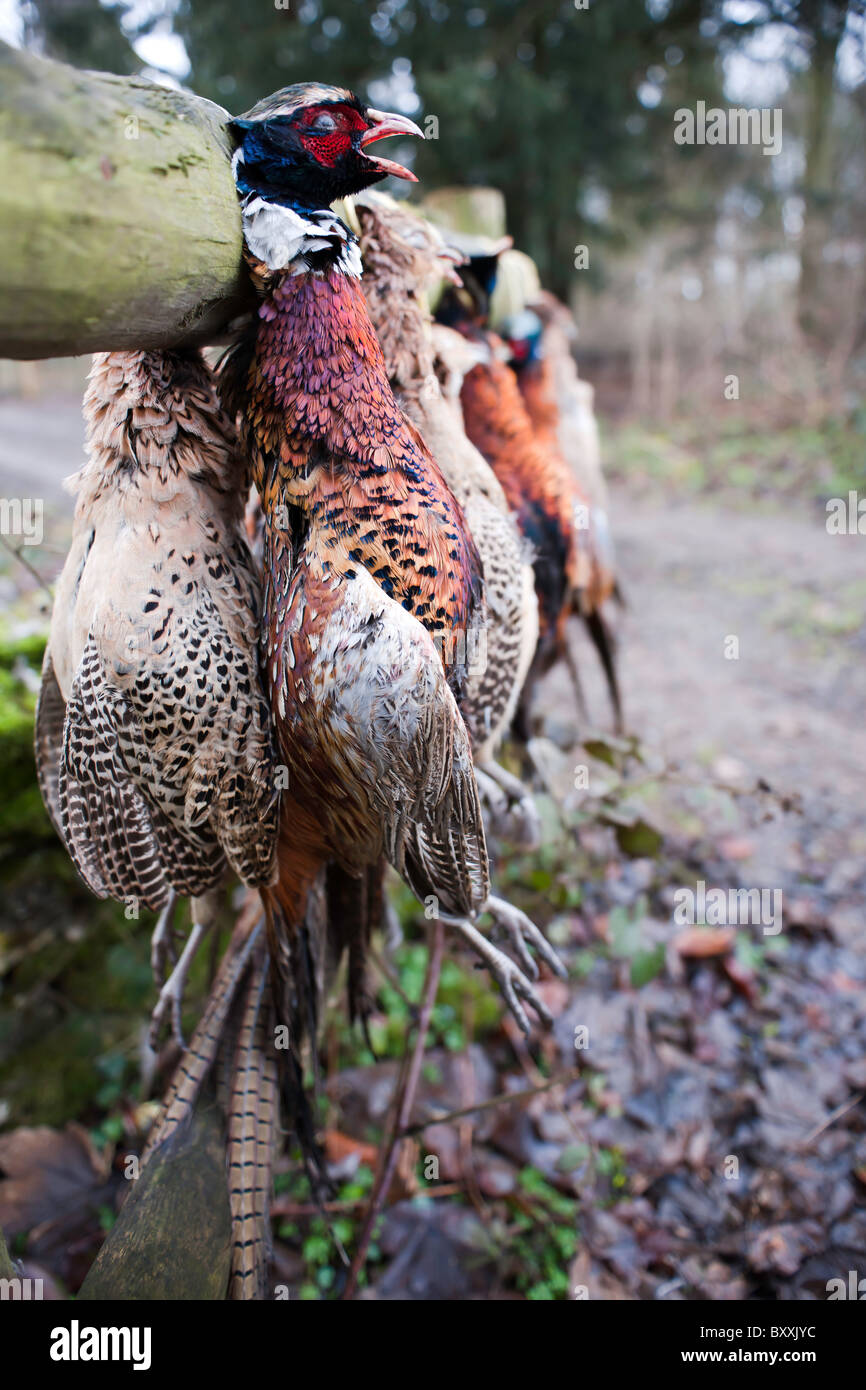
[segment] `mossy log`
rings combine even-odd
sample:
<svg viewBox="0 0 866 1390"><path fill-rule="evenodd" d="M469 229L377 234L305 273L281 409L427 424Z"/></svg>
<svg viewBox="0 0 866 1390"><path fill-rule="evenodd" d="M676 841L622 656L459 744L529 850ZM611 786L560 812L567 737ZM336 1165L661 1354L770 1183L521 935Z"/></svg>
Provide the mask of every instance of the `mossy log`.
<svg viewBox="0 0 866 1390"><path fill-rule="evenodd" d="M15 1277L16 1271L9 1255L4 1236L2 1230L0 1230L0 1279L10 1279Z"/></svg>
<svg viewBox="0 0 866 1390"><path fill-rule="evenodd" d="M222 1115L215 1103L202 1103L162 1146L154 1150L134 1185L79 1292L78 1300L212 1300L226 1297L231 1255L231 1220L225 1162L225 1139Z"/></svg>
<svg viewBox="0 0 866 1390"><path fill-rule="evenodd" d="M132 347L170 346L217 341L251 302L241 261L242 239L240 213L230 166L231 141L225 126L229 114L211 102L140 79L81 71L0 44L0 357L35 358Z"/></svg>
<svg viewBox="0 0 866 1390"><path fill-rule="evenodd" d="M425 212L435 221L449 229L464 234L498 240L506 235L506 208L504 195L498 188L447 186L432 190L424 196L423 205Z"/></svg>

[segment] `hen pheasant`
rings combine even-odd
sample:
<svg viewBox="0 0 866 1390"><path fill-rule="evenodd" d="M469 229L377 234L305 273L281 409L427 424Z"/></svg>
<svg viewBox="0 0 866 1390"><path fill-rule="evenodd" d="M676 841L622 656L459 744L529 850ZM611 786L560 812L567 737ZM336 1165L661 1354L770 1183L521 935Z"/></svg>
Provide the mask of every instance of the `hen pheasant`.
<svg viewBox="0 0 866 1390"><path fill-rule="evenodd" d="M250 886L266 886L274 877L278 812L269 713L258 675L259 591L242 526L245 469L239 458L232 425L219 406L211 373L197 352L148 351L99 354L94 359L84 403L88 460L72 481L77 497L71 550L59 578L36 718L36 757L40 786L52 819L82 877L97 895L165 911L154 938L155 965L162 976L176 894L192 897L193 930L154 1011L155 1028L169 1010L178 1037L183 983L190 961L212 918L215 893L229 866Z"/></svg>
<svg viewBox="0 0 866 1390"><path fill-rule="evenodd" d="M538 638L538 618L531 562L510 513L505 495L494 473L465 434L457 398L462 380L460 348L468 355L463 368L473 365L476 357L465 341L441 326L435 336L425 294L427 287L453 269L454 253L448 251L436 228L403 205L369 192L355 200L364 270L363 287L397 403L420 431L446 481L459 502L482 563L487 611L484 650L470 666L460 707L472 738L476 780L495 827L531 845L538 835L538 821L534 803L519 781L496 763L495 754L511 724ZM442 356L442 334L455 339Z"/></svg>

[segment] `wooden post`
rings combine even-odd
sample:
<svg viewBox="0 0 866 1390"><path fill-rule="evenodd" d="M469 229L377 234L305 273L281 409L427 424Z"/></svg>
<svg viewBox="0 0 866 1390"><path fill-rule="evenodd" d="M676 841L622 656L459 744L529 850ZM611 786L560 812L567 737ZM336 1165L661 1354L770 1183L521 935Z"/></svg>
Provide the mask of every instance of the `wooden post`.
<svg viewBox="0 0 866 1390"><path fill-rule="evenodd" d="M4 1236L2 1230L0 1230L0 1279L10 1279L16 1277L16 1271L8 1252Z"/></svg>
<svg viewBox="0 0 866 1390"><path fill-rule="evenodd" d="M231 321L251 307L252 300L243 269L241 219L230 164L231 140L224 126L229 115L213 103L142 80L81 71L0 45L0 356L28 359L112 349L213 342L225 333Z"/></svg>
<svg viewBox="0 0 866 1390"><path fill-rule="evenodd" d="M212 1300L226 1297L231 1254L231 1221L225 1163L225 1140L222 1114L213 1102L198 1106L159 1149L155 1150L129 1194L78 1295L78 1300Z"/></svg>

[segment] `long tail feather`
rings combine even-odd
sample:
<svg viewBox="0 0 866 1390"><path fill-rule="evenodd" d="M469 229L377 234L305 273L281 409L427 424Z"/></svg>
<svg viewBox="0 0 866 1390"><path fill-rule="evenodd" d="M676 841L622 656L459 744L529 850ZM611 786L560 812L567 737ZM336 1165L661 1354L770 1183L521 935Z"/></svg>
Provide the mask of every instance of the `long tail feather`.
<svg viewBox="0 0 866 1390"><path fill-rule="evenodd" d="M256 945L263 933L262 919L239 929L225 954L200 1021L186 1050L181 1058L164 1101L163 1110L145 1149L143 1163L169 1137L193 1105L216 1058L223 1039L226 1022L239 984Z"/></svg>
<svg viewBox="0 0 866 1390"><path fill-rule="evenodd" d="M583 615L586 626L603 668L614 713L615 729L619 735L623 730L623 711L616 664L615 639L609 626L599 609Z"/></svg>
<svg viewBox="0 0 866 1390"><path fill-rule="evenodd" d="M268 956L261 942L246 984L234 1061L228 1109L228 1137L227 1160L232 1226L232 1254L230 1296L233 1300L265 1299L270 1247L269 1205L272 1174L272 1153L277 1120L278 1092L277 1066L267 1034L268 993Z"/></svg>

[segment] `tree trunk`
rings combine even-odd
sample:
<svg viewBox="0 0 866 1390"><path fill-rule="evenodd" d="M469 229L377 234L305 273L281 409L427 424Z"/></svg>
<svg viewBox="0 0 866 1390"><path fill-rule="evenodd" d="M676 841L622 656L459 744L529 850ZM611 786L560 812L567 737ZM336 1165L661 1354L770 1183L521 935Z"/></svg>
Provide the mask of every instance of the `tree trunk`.
<svg viewBox="0 0 866 1390"><path fill-rule="evenodd" d="M834 152L832 122L835 65L839 45L845 31L845 5L830 5L821 15L825 28L817 22L812 37L810 67L806 78L807 98L805 131L806 161L804 184L805 216L801 247L801 269L798 298L798 318L801 330L817 347L825 343L833 331L822 297L822 256L829 228L834 195L833 188Z"/></svg>
<svg viewBox="0 0 866 1390"><path fill-rule="evenodd" d="M231 142L225 127L227 113L213 103L139 79L84 72L0 44L0 235L4 249L0 264L0 356L32 358L123 348L165 346L211 342L223 334L231 320L251 307L252 301L243 270L241 218L230 165Z"/></svg>

